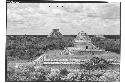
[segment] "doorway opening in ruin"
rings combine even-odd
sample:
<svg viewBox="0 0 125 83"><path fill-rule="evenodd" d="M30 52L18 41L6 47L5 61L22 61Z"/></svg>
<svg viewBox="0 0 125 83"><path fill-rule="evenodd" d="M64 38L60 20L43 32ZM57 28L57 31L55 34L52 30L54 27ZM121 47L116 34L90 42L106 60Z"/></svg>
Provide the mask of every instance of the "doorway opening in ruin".
<svg viewBox="0 0 125 83"><path fill-rule="evenodd" d="M88 46L86 46L86 49L88 49Z"/></svg>

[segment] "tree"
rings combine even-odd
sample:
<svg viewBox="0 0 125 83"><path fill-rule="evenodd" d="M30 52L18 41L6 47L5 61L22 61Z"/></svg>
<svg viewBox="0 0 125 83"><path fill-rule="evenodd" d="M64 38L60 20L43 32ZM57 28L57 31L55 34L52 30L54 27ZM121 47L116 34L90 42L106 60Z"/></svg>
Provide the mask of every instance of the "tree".
<svg viewBox="0 0 125 83"><path fill-rule="evenodd" d="M90 59L90 61L85 62L87 63L81 64L81 68L83 68L88 71L89 71L89 75L90 73L93 69L93 63Z"/></svg>
<svg viewBox="0 0 125 83"><path fill-rule="evenodd" d="M89 71L89 75L91 71L95 70L99 69L98 70L102 69L100 70L108 68L109 65L111 65L109 61L107 61L104 59L98 57L94 57L92 58L83 64L81 64L81 68L85 68L84 69Z"/></svg>
<svg viewBox="0 0 125 83"><path fill-rule="evenodd" d="M67 69L65 68L63 69L61 69L60 72L61 75L67 75L69 73Z"/></svg>

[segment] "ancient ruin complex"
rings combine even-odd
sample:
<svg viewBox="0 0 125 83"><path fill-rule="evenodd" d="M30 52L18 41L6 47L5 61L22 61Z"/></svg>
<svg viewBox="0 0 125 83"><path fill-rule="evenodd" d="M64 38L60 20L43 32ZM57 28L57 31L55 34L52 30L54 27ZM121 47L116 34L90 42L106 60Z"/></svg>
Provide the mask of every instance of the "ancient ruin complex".
<svg viewBox="0 0 125 83"><path fill-rule="evenodd" d="M64 51L63 50L62 54L71 55L79 55L90 54L94 55L96 53L104 52L104 50L101 50L92 44L91 40L87 34L83 31L81 31L81 33L80 31L74 40L74 47L66 47Z"/></svg>
<svg viewBox="0 0 125 83"><path fill-rule="evenodd" d="M92 44L91 40L87 34L83 31L81 31L81 33L80 31L76 37L73 42L74 42L74 46L72 47L65 47L65 49L61 51L62 50L53 51L53 50L40 56L39 58L34 61L38 63L36 64L41 64L54 68L52 67L57 68L61 68L65 67L68 68L72 68L70 69L74 68L78 69L80 67L79 64L84 63L87 59L91 58L91 56L93 57L95 55L99 55L100 53L104 53L105 51L106 50L101 50ZM62 36L62 35L59 31L58 29L54 29L53 32L47 37L61 38Z"/></svg>

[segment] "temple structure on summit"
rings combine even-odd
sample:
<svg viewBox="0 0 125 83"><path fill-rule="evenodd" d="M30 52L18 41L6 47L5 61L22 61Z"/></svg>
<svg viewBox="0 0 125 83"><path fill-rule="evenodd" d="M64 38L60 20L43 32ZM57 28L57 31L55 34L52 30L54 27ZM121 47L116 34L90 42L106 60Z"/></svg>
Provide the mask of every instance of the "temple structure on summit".
<svg viewBox="0 0 125 83"><path fill-rule="evenodd" d="M77 55L88 54L92 54L92 55L102 52L106 51L104 50L102 50L93 45L90 38L89 37L84 31L81 31L81 33L80 31L74 40L74 47L67 47L63 50L65 51L62 51L62 54L65 55L65 54L68 55Z"/></svg>

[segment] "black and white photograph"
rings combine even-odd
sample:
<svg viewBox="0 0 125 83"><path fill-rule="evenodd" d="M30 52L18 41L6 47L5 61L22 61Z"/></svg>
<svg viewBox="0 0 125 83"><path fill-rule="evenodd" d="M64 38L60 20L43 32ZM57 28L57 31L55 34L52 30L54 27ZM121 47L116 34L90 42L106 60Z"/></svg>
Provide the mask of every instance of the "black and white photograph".
<svg viewBox="0 0 125 83"><path fill-rule="evenodd" d="M5 81L8 82L120 82L120 68L121 46L121 29L120 20L121 16L120 14L121 2L93 3L71 3L73 2L53 3L50 2L46 3L18 3L7 3L7 15L6 19L7 24L6 31L6 38L5 61Z"/></svg>

